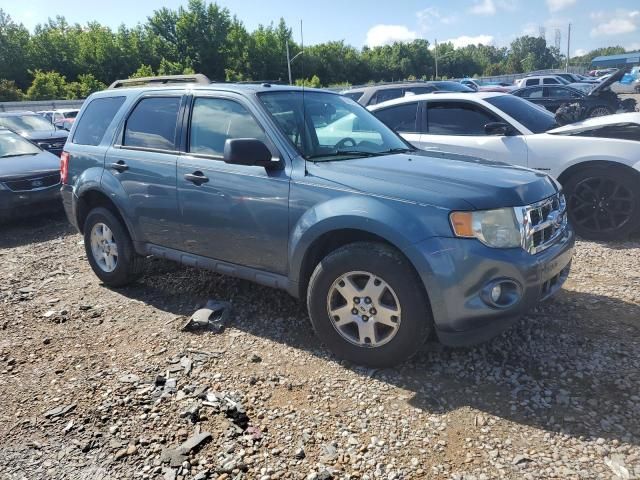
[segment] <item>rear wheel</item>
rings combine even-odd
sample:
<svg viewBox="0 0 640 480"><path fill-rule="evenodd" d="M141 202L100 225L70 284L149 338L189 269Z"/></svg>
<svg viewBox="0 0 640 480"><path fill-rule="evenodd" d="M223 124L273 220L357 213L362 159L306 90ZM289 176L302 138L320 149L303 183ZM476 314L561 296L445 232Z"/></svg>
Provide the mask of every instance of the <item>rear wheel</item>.
<svg viewBox="0 0 640 480"><path fill-rule="evenodd" d="M325 257L315 269L310 280L307 298L308 308L313 326L320 339L338 356L355 363L375 367L386 367L395 365L413 356L422 345L430 332L432 323L429 304L421 282L408 262L399 252L382 244L364 242L346 245Z"/></svg>
<svg viewBox="0 0 640 480"><path fill-rule="evenodd" d="M130 237L124 225L111 211L105 208L99 207L90 211L84 225L84 244L88 260L94 272L102 282L111 287L120 287L131 283L140 277L144 259L135 253Z"/></svg>
<svg viewBox="0 0 640 480"><path fill-rule="evenodd" d="M611 167L590 167L579 171L567 180L564 187L567 200L569 218L577 233L584 238L598 240L623 239L640 227L640 189L637 178L628 174L619 168Z"/></svg>

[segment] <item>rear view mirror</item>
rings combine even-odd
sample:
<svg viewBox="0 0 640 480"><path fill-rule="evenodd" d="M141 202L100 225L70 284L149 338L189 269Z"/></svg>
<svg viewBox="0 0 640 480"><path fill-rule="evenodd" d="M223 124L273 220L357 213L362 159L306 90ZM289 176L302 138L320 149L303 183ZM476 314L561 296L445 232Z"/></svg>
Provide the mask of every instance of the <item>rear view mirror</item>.
<svg viewBox="0 0 640 480"><path fill-rule="evenodd" d="M510 125L504 122L491 122L484 125L485 134L489 135L502 136L506 136L510 135L512 131Z"/></svg>
<svg viewBox="0 0 640 480"><path fill-rule="evenodd" d="M272 160L272 154L266 145L260 140L252 138L237 138L235 139L226 139L224 147L224 162L229 164L253 166L260 166L269 169L278 168L281 162Z"/></svg>

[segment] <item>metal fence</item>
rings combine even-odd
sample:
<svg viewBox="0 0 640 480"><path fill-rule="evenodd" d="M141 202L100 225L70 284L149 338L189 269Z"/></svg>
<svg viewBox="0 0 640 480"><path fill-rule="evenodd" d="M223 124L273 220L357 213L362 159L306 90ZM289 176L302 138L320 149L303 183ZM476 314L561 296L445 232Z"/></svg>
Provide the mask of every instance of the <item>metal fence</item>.
<svg viewBox="0 0 640 480"><path fill-rule="evenodd" d="M0 102L0 112L23 111L32 111L34 112L46 110L51 110L69 108L75 108L79 109L85 100L47 100L45 101L33 101L11 102Z"/></svg>

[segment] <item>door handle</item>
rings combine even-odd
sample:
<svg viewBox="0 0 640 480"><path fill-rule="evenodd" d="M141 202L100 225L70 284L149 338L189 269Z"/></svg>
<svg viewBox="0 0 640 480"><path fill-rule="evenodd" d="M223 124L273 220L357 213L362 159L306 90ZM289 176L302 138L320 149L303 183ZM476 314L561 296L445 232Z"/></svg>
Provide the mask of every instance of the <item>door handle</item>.
<svg viewBox="0 0 640 480"><path fill-rule="evenodd" d="M119 161L111 164L110 167L115 170L119 172L121 172L125 171L129 169L129 166L123 161L121 160Z"/></svg>
<svg viewBox="0 0 640 480"><path fill-rule="evenodd" d="M184 176L185 180L189 181L193 183L198 186L209 181L209 178L205 176L202 172L198 171L197 171L192 174L185 174Z"/></svg>

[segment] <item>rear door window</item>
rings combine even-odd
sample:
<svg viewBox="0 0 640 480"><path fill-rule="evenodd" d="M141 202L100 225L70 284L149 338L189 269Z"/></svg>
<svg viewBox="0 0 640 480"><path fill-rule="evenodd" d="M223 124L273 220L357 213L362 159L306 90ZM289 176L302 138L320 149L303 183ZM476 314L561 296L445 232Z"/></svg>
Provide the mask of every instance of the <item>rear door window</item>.
<svg viewBox="0 0 640 480"><path fill-rule="evenodd" d="M524 98L532 99L533 98L542 98L543 96L543 87L537 87L535 88L531 88L529 89L524 91L521 96Z"/></svg>
<svg viewBox="0 0 640 480"><path fill-rule="evenodd" d="M252 138L267 142L265 134L253 116L240 104L233 100L218 98L203 98L195 98L193 109L189 144L191 153L222 157L224 152L224 146L227 139L242 138Z"/></svg>
<svg viewBox="0 0 640 480"><path fill-rule="evenodd" d="M122 144L129 147L175 151L177 118L180 105L181 97L175 97L148 97L139 101L129 116L126 122Z"/></svg>
<svg viewBox="0 0 640 480"><path fill-rule="evenodd" d="M487 123L499 121L497 117L481 108L472 104L463 102L436 102L428 104L427 114L428 130L428 134L436 135L481 136L486 135L484 127Z"/></svg>
<svg viewBox="0 0 640 480"><path fill-rule="evenodd" d="M100 144L107 129L113 120L116 113L125 101L125 96L97 98L89 103L77 123L72 141L74 144L95 146Z"/></svg>
<svg viewBox="0 0 640 480"><path fill-rule="evenodd" d="M543 84L547 85L552 84L560 84L561 82L554 78L544 78L543 80Z"/></svg>
<svg viewBox="0 0 640 480"><path fill-rule="evenodd" d="M571 92L568 88L554 87L548 87L548 96L554 98L577 98L580 96L574 92Z"/></svg>
<svg viewBox="0 0 640 480"><path fill-rule="evenodd" d="M525 86L532 86L539 85L539 79L529 79L525 81Z"/></svg>
<svg viewBox="0 0 640 480"><path fill-rule="evenodd" d="M390 100L402 97L403 95L403 89L399 88L394 88L392 89L382 89L377 91L370 102L370 104L378 104Z"/></svg>
<svg viewBox="0 0 640 480"><path fill-rule="evenodd" d="M400 105L393 106L376 111L375 114L379 119L389 127L397 132L410 133L414 133L418 132L418 110L419 102L413 102Z"/></svg>

